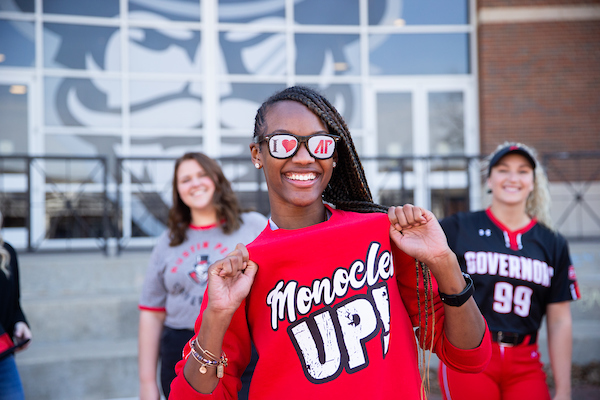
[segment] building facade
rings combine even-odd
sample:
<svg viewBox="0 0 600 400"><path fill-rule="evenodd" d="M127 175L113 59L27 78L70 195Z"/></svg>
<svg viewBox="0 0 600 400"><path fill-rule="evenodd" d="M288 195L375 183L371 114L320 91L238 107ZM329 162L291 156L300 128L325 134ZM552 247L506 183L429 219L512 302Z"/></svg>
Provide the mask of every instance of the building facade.
<svg viewBox="0 0 600 400"><path fill-rule="evenodd" d="M33 242L36 249L63 243L52 239L66 235L66 223L78 220L60 214L74 192L80 203L93 203L94 195L104 196L120 210L114 224L119 227L119 235L141 243L164 230L164 214L170 203L169 183L172 173L172 160L140 160L134 158L176 157L187 151L202 151L215 158L247 158L255 111L271 93L297 83L316 88L328 97L345 117L365 166L375 199L384 203L415 202L440 214L462 208L477 208L483 205L477 157L505 139L519 138L545 151L586 148L598 144L598 96L597 83L598 19L519 20L523 2L459 0L175 0L1 0L0 5L0 116L3 122L0 145L4 206L10 219L5 236L20 247ZM246 201L261 187L250 162L224 163L226 174ZM558 80L560 90L573 89L546 110L530 103L551 101L548 90ZM557 59L578 71L562 82L563 70L553 68ZM560 8L566 2L530 1L527 7ZM570 140L563 132L574 127L581 129L580 139ZM98 167L98 160L66 159L66 157L104 157L107 165ZM29 162L11 157L20 155L46 156ZM81 232L83 247L93 241L93 234ZM29 198L28 209L18 211L18 199ZM568 119L560 116L563 107L577 109ZM584 4L586 12L597 12L597 1ZM87 206L88 221L101 218ZM557 38L565 53L554 54ZM578 56L564 62L566 51ZM530 53L536 61L526 61Z"/></svg>

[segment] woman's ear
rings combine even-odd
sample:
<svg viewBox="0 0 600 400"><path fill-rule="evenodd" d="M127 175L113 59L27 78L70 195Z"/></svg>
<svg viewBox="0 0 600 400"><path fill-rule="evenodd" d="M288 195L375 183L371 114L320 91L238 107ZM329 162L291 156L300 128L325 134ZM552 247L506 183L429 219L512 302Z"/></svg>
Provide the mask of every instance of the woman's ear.
<svg viewBox="0 0 600 400"><path fill-rule="evenodd" d="M489 176L486 181L487 191L488 194L492 193L490 181L490 180Z"/></svg>
<svg viewBox="0 0 600 400"><path fill-rule="evenodd" d="M263 165L262 160L262 155L260 151L260 144L256 143L251 143L249 146L251 152L251 156L252 162L257 169L261 169Z"/></svg>

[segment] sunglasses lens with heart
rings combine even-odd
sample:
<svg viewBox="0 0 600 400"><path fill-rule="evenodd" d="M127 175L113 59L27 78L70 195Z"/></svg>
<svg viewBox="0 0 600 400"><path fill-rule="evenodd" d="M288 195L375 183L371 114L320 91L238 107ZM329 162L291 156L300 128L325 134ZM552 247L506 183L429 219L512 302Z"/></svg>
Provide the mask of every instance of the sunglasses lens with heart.
<svg viewBox="0 0 600 400"><path fill-rule="evenodd" d="M335 142L333 138L329 136L323 135L316 135L311 137L308 141L308 147L313 157L320 159L326 159L330 158L333 154L335 150Z"/></svg>
<svg viewBox="0 0 600 400"><path fill-rule="evenodd" d="M284 134L275 135L270 138L269 143L270 154L276 158L286 158L292 155L295 151L297 147L298 143L297 139L293 136Z"/></svg>

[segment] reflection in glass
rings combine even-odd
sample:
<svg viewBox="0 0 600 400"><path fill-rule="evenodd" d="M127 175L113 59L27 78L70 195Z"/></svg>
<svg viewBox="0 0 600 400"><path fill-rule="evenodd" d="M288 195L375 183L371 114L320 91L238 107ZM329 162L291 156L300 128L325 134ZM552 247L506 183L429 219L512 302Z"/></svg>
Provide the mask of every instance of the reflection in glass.
<svg viewBox="0 0 600 400"><path fill-rule="evenodd" d="M295 34L296 54L296 59L295 66L297 75L356 75L360 74L359 44L359 36L350 34Z"/></svg>
<svg viewBox="0 0 600 400"><path fill-rule="evenodd" d="M80 15L103 17L111 17L119 15L119 0L104 0L100 1L96 0L45 0L43 3L43 12L57 14Z"/></svg>
<svg viewBox="0 0 600 400"><path fill-rule="evenodd" d="M399 26L408 25L445 25L468 24L468 11L469 5L468 0L390 0L386 1L369 1L368 4L369 25L395 25Z"/></svg>
<svg viewBox="0 0 600 400"><path fill-rule="evenodd" d="M130 112L130 126L134 128L197 128L202 126L202 90L200 82L180 81L145 81L131 80L130 85L130 99L131 105Z"/></svg>
<svg viewBox="0 0 600 400"><path fill-rule="evenodd" d="M234 190L244 209L250 209L268 215L269 211L269 204L267 190L258 191L259 183L264 183L264 172L255 168L250 159L250 153L249 146L252 137L250 132L250 135L242 137L223 137L221 147L225 157L231 157L233 158L219 160L226 178L231 182L233 190Z"/></svg>
<svg viewBox="0 0 600 400"><path fill-rule="evenodd" d="M99 70L120 71L120 41L118 33L119 29L112 27L91 26L49 23L44 25L44 67L49 68L63 68L84 69L94 71Z"/></svg>
<svg viewBox="0 0 600 400"><path fill-rule="evenodd" d="M408 156L413 154L413 146L412 95L409 93L377 93L377 118L378 140L378 151L380 155L394 157Z"/></svg>
<svg viewBox="0 0 600 400"><path fill-rule="evenodd" d="M96 134L92 135L78 134L55 134L47 133L45 136L45 154L49 155L84 156L109 156L109 164L114 161L116 149L121 146L121 139L120 135L110 135Z"/></svg>
<svg viewBox="0 0 600 400"><path fill-rule="evenodd" d="M455 188L435 189L431 190L431 210L437 218L441 219L459 212L465 212L469 211L469 187L463 188Z"/></svg>
<svg viewBox="0 0 600 400"><path fill-rule="evenodd" d="M464 101L462 92L438 92L436 93L429 93L428 97L429 111L429 129L430 153L436 155L464 154Z"/></svg>
<svg viewBox="0 0 600 400"><path fill-rule="evenodd" d="M140 155L151 157L172 157L176 158L187 152L194 151L203 151L202 144L202 138L199 136L177 136L173 135L157 136L151 136L144 135L139 137L134 136L131 138L130 155ZM158 178L166 176L159 167L155 172L157 178L153 178L152 181L161 180ZM119 147L116 152L120 155L124 154ZM141 179L141 174L137 177ZM167 177L170 180L172 176Z"/></svg>
<svg viewBox="0 0 600 400"><path fill-rule="evenodd" d="M240 129L248 133L248 137L251 138L254 130L254 121L256 112L262 103L269 97L276 92L285 88L285 84L257 84L235 83L224 83L220 85L221 94L220 112L221 128Z"/></svg>
<svg viewBox="0 0 600 400"><path fill-rule="evenodd" d="M93 78L89 79L46 77L44 83L44 115L46 126L83 126L106 127L121 127L121 82L115 79Z"/></svg>
<svg viewBox="0 0 600 400"><path fill-rule="evenodd" d="M3 235L5 239L9 238L11 233L9 228L25 228L28 214L27 199L27 179L26 174L28 162L25 158L10 159L6 157L0 157L0 202L3 219ZM26 154L24 150L21 154Z"/></svg>
<svg viewBox="0 0 600 400"><path fill-rule="evenodd" d="M2 84L0 87L0 119L1 123L0 130L1 135L0 140L0 155L19 154L26 154L28 150L28 87L24 85L10 85Z"/></svg>
<svg viewBox="0 0 600 400"><path fill-rule="evenodd" d="M130 176L132 185L132 203L123 207L131 207L132 219L132 236L156 236L163 232L172 198L171 185L173 174L174 160L187 152L196 151L202 151L202 141L200 137L180 137L171 135L158 137L132 137L130 155L146 157L172 157L172 160L129 160L123 163L122 173ZM117 153L122 154L119 148Z"/></svg>
<svg viewBox="0 0 600 400"><path fill-rule="evenodd" d="M30 22L4 20L0 20L0 66L33 67L35 59L34 30L34 24Z"/></svg>
<svg viewBox="0 0 600 400"><path fill-rule="evenodd" d="M161 20L184 21L193 21L198 22L200 19L200 0L171 0L167 1L161 0L129 0L129 18L137 20Z"/></svg>
<svg viewBox="0 0 600 400"><path fill-rule="evenodd" d="M360 85L356 84L333 84L329 85L323 84L307 84L305 85L316 90L327 98L342 116L350 129L360 129L362 126L362 110Z"/></svg>
<svg viewBox="0 0 600 400"><path fill-rule="evenodd" d="M304 24L329 25L359 25L359 0L305 0L295 2L294 9L294 18L297 23Z"/></svg>
<svg viewBox="0 0 600 400"><path fill-rule="evenodd" d="M35 0L2 0L0 3L0 11L21 12L34 12L34 6Z"/></svg>
<svg viewBox="0 0 600 400"><path fill-rule="evenodd" d="M286 53L286 41L285 34L281 33L266 33L242 31L220 32L219 38L223 59L216 60L220 74L242 74L265 75L274 76L279 75L283 75L287 72Z"/></svg>
<svg viewBox="0 0 600 400"><path fill-rule="evenodd" d="M130 72L155 72L178 73L201 73L200 32L195 30L171 29L152 29L130 28L128 32Z"/></svg>
<svg viewBox="0 0 600 400"><path fill-rule="evenodd" d="M414 204L414 189L405 188L402 184L400 188L386 189L379 191L379 203L387 206L409 204Z"/></svg>
<svg viewBox="0 0 600 400"><path fill-rule="evenodd" d="M469 57L469 34L463 33L455 34L406 34L370 35L370 72L375 75L407 75L436 74L470 74Z"/></svg>
<svg viewBox="0 0 600 400"><path fill-rule="evenodd" d="M218 14L220 22L245 23L250 23L273 24L279 25L285 23L285 0L218 0Z"/></svg>

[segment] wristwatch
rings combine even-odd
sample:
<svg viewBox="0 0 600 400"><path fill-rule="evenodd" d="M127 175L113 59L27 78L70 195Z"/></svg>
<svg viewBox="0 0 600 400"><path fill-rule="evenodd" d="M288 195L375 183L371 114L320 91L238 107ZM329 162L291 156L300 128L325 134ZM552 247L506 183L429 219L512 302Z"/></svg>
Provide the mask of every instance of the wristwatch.
<svg viewBox="0 0 600 400"><path fill-rule="evenodd" d="M469 274L463 272L462 274L464 278L467 285L461 293L453 295L446 294L439 291L440 299L446 304L451 306L458 307L464 304L474 293L474 289L473 282Z"/></svg>

